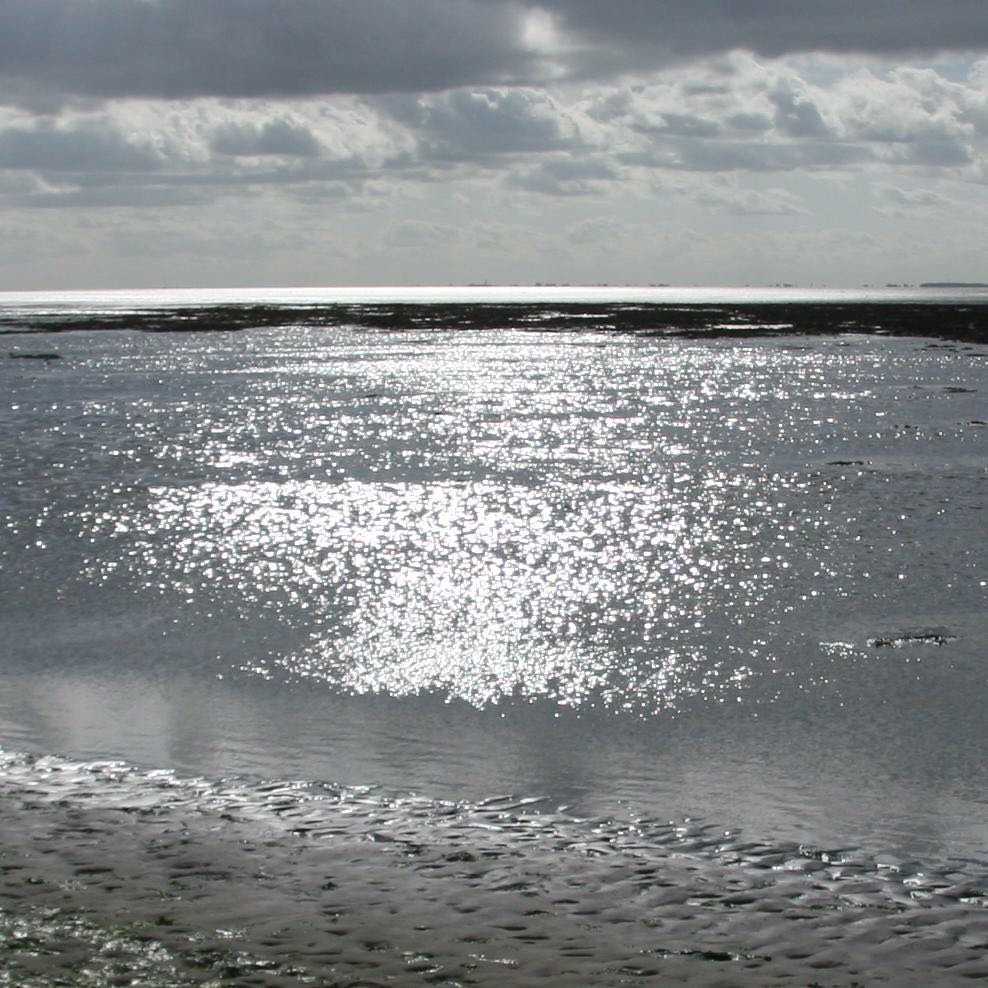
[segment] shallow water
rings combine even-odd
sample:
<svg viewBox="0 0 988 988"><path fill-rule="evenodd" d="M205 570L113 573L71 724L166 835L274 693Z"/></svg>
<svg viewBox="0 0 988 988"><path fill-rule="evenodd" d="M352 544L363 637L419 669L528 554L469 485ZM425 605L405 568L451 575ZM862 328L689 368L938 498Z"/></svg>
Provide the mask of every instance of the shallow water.
<svg viewBox="0 0 988 988"><path fill-rule="evenodd" d="M987 549L984 541L988 348L866 336L685 341L505 332L391 332L297 327L253 333L173 336L115 332L31 336L31 349L60 352L58 362L0 360L0 625L0 738L7 749L110 759L212 779L302 779L473 804L500 793L543 797L562 818L693 819L769 848L852 848L862 862L920 860L915 869L975 882L988 871L988 739L984 731Z"/></svg>

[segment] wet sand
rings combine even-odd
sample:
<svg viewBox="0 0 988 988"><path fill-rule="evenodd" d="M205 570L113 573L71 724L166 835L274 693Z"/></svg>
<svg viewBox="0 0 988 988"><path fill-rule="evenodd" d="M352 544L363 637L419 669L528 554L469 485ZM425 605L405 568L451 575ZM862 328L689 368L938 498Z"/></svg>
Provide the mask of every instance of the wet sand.
<svg viewBox="0 0 988 988"><path fill-rule="evenodd" d="M963 985L988 978L988 912L984 890L901 860L860 858L854 852L754 843L702 824L578 820L535 803L498 797L473 806L293 784L210 783L110 764L89 764L10 754L2 756L0 890L0 985L504 985L605 986L649 983L724 986Z"/></svg>

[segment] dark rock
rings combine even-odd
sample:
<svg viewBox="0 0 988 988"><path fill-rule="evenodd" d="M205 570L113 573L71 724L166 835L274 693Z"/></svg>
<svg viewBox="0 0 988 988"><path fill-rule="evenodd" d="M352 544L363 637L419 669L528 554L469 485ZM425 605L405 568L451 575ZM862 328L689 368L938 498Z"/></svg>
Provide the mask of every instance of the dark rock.
<svg viewBox="0 0 988 988"><path fill-rule="evenodd" d="M874 648L889 647L900 647L913 644L929 644L941 646L955 640L957 636L950 633L947 628L939 628L920 629L913 631L904 631L899 634L868 639L868 644Z"/></svg>

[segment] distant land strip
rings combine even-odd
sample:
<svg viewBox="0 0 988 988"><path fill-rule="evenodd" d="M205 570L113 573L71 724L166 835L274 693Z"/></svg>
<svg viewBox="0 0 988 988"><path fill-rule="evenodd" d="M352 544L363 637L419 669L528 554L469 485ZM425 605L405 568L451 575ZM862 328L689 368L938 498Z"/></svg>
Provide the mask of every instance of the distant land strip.
<svg viewBox="0 0 988 988"><path fill-rule="evenodd" d="M729 304L539 303L442 303L278 305L245 304L180 307L122 312L67 314L62 313L24 314L16 310L0 311L0 335L102 330L127 330L149 332L224 332L292 326L331 327L389 331L512 330L539 332L575 332L674 338L758 337L780 335L834 335L861 334L926 337L983 344L988 342L988 303L889 302L782 302Z"/></svg>
<svg viewBox="0 0 988 988"><path fill-rule="evenodd" d="M924 282L918 287L926 289L932 288L937 289L951 288L956 289L988 288L988 283L982 282L965 282L948 281L944 282Z"/></svg>

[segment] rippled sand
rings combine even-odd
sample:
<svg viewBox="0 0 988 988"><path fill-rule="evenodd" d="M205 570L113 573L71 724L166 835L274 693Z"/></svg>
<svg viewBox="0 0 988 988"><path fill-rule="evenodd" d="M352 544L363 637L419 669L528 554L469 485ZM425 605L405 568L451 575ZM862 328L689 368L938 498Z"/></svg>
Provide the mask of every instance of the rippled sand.
<svg viewBox="0 0 988 988"><path fill-rule="evenodd" d="M657 983L704 985L953 985L988 979L988 901L982 888L893 859L868 860L850 851L760 844L695 823L583 820L505 796L470 805L292 784L260 786L178 779L167 773L145 773L117 764L81 764L48 757L4 755L0 807L6 833L0 866L0 985L151 985L615 985Z"/></svg>

